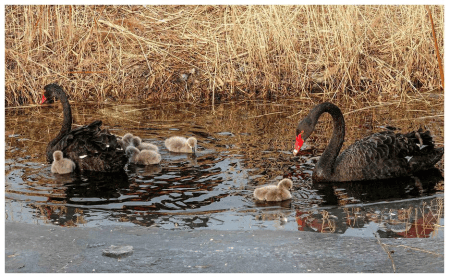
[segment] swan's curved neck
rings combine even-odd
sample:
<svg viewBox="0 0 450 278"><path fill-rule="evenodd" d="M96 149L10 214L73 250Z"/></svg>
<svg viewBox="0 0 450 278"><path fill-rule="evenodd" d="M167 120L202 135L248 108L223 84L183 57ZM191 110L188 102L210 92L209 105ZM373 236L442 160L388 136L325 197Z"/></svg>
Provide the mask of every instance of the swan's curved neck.
<svg viewBox="0 0 450 278"><path fill-rule="evenodd" d="M67 96L63 90L61 89L56 89L55 93L60 100L61 103L63 107L63 123L60 131L56 137L49 143L49 147L52 147L64 137L67 133L71 131L72 121L72 117L70 105Z"/></svg>
<svg viewBox="0 0 450 278"><path fill-rule="evenodd" d="M329 143L325 149L316 166L314 171L318 177L324 177L328 178L332 176L334 172L335 164L336 159L339 154L341 148L343 144L345 135L345 123L344 118L342 113L338 107L331 103L326 103L318 106L310 112L311 119L313 120L314 126L317 122L318 118L325 112L329 113L333 119L333 123L334 127L332 137Z"/></svg>

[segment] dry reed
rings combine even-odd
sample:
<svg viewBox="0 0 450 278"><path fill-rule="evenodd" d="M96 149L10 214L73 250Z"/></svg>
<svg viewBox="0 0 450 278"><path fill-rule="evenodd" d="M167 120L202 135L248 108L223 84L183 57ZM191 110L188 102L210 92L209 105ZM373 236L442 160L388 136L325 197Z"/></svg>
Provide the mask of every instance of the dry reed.
<svg viewBox="0 0 450 278"><path fill-rule="evenodd" d="M144 101L165 100L180 100L192 102L231 99L255 99L281 97L307 97L312 94L323 93L323 98L328 100L343 97L361 97L368 100L374 100L381 96L401 95L440 88L439 71L430 22L425 6L45 6L7 5L5 9L5 106L15 106L36 103L40 100L40 91L47 83L56 82L64 86L73 100L94 101L135 99ZM444 7L431 5L438 45L443 52Z"/></svg>

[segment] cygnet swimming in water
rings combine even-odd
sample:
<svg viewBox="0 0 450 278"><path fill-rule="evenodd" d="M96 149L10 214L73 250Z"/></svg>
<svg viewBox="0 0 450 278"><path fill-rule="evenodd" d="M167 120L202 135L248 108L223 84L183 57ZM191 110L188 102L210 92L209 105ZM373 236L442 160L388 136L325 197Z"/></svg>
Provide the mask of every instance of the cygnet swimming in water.
<svg viewBox="0 0 450 278"><path fill-rule="evenodd" d="M145 150L143 149L152 150L154 151L157 152L159 151L159 148L155 145L151 143L146 143L141 141L141 138L137 136L133 136L133 137L131 140L131 145L139 149L140 150Z"/></svg>
<svg viewBox="0 0 450 278"><path fill-rule="evenodd" d="M53 156L53 162L51 167L51 171L52 173L65 174L70 173L74 171L76 166L74 162L71 160L67 158L63 158L63 154L62 152L58 150L59 151L54 151Z"/></svg>
<svg viewBox="0 0 450 278"><path fill-rule="evenodd" d="M131 140L133 137L134 136L130 133L126 133L121 139L117 139L118 143L123 147L121 148L125 150L130 144L131 142Z"/></svg>
<svg viewBox="0 0 450 278"><path fill-rule="evenodd" d="M132 163L142 165L149 165L156 164L160 163L161 159L161 155L158 153L154 151L150 150L145 150L139 151L136 147L132 146L128 146L126 149L126 154L129 158L129 162Z"/></svg>
<svg viewBox="0 0 450 278"><path fill-rule="evenodd" d="M169 138L165 140L165 145L168 150L172 152L189 153L194 153L196 152L197 144L197 140L195 137L191 137L187 139L183 137L175 136Z"/></svg>
<svg viewBox="0 0 450 278"><path fill-rule="evenodd" d="M255 189L254 193L254 197L258 200L263 201L281 201L291 199L292 197L289 191L289 189L293 187L293 182L289 179L285 179L281 180L275 187L275 185L271 185Z"/></svg>

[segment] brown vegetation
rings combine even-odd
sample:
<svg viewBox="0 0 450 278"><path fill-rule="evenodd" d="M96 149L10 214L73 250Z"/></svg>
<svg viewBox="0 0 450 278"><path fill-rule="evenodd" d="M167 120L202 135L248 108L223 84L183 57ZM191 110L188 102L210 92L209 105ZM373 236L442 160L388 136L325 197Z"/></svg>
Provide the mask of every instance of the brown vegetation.
<svg viewBox="0 0 450 278"><path fill-rule="evenodd" d="M306 96L322 91L327 99L345 96L373 100L382 95L415 93L419 91L440 89L441 83L430 21L425 6L13 6L5 6L5 69L5 106L12 106L36 103L40 98L40 91L47 83L56 82L65 87L72 99L101 101L108 97L118 101L127 99L154 100L170 100L177 99L191 101L240 98L251 99ZM443 55L444 6L431 6L439 49Z"/></svg>

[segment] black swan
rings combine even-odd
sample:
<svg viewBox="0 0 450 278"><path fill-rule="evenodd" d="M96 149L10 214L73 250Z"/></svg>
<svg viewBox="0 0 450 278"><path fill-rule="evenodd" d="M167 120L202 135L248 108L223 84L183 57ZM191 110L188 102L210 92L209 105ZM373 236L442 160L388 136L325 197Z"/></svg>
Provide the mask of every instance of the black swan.
<svg viewBox="0 0 450 278"><path fill-rule="evenodd" d="M60 151L55 151L53 154L53 158L54 160L51 167L51 172L54 173L62 174L66 174L70 173L74 171L76 167L75 163L71 160L67 158L63 158L63 153Z"/></svg>
<svg viewBox="0 0 450 278"><path fill-rule="evenodd" d="M432 168L443 156L444 148L435 148L432 137L429 131L424 132L420 129L406 134L396 134L392 131L385 131L373 134L358 141L350 146L339 155L340 150L344 142L345 130L345 124L343 114L337 106L328 102L315 106L309 113L298 125L296 131L297 136L293 155L298 155L303 142L311 135L320 116L326 112L332 115L334 128L331 140L314 168L312 179L316 182L332 182L386 179L412 175L412 173Z"/></svg>
<svg viewBox="0 0 450 278"><path fill-rule="evenodd" d="M147 165L158 164L161 160L161 155L158 153L152 150L147 150L145 149L141 151L139 151L136 147L132 146L128 146L126 149L126 153L129 158L129 162L134 164L143 165Z"/></svg>
<svg viewBox="0 0 450 278"><path fill-rule="evenodd" d="M254 190L254 196L257 200L264 201L281 201L291 199L292 197L289 191L292 187L293 183L292 180L285 178L278 183L278 185L271 185L258 188Z"/></svg>
<svg viewBox="0 0 450 278"><path fill-rule="evenodd" d="M132 145L141 151L145 149L150 150L157 152L159 151L159 147L151 143L146 143L142 142L140 137L136 136L132 136L134 137L131 140L131 145Z"/></svg>
<svg viewBox="0 0 450 278"><path fill-rule="evenodd" d="M183 137L175 136L174 136L165 140L165 145L168 150L172 152L187 153L194 153L196 152L197 144L197 140L195 137L191 137L187 139Z"/></svg>
<svg viewBox="0 0 450 278"><path fill-rule="evenodd" d="M72 117L70 105L67 96L60 86L56 84L49 84L44 87L45 92L42 98L41 104L46 103L52 103L56 100L60 100L62 104L64 117L62 127L57 136L49 142L46 151L47 160L50 164L53 160L53 153L58 150L62 151L64 155L69 158L74 162L79 170L83 170L101 172L121 172L127 162L127 158L125 152L118 143L115 135L110 134L107 129L100 130L103 121L97 120L88 125L72 129Z"/></svg>

